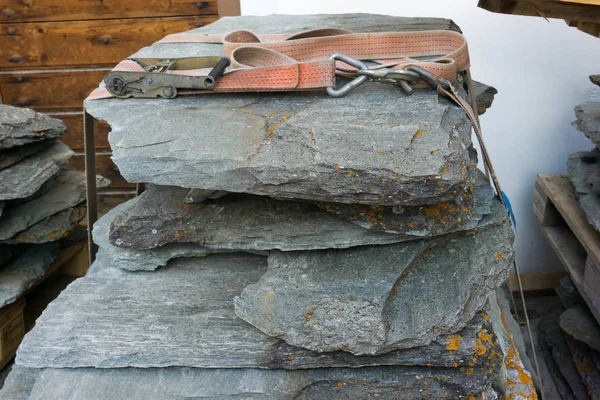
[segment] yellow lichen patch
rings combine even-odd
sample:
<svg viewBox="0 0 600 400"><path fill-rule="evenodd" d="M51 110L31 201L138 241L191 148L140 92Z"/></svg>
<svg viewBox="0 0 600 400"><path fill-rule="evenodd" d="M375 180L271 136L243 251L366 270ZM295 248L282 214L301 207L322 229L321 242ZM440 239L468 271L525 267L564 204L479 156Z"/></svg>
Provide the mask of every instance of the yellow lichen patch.
<svg viewBox="0 0 600 400"><path fill-rule="evenodd" d="M335 167L336 171L338 171L339 172L342 168L338 165L336 163Z"/></svg>
<svg viewBox="0 0 600 400"><path fill-rule="evenodd" d="M337 385L338 387L342 387L344 385L343 382L338 382Z"/></svg>
<svg viewBox="0 0 600 400"><path fill-rule="evenodd" d="M290 354L287 358L288 361L290 361L294 360L295 356L292 354Z"/></svg>
<svg viewBox="0 0 600 400"><path fill-rule="evenodd" d="M275 115L278 113L276 111L272 111L271 110L270 115Z"/></svg>
<svg viewBox="0 0 600 400"><path fill-rule="evenodd" d="M347 176L350 177L355 177L356 175L356 173L352 171L348 172Z"/></svg>
<svg viewBox="0 0 600 400"><path fill-rule="evenodd" d="M426 216L430 217L441 214L440 213L440 209L438 207L434 206L435 207L424 208L423 211L426 215Z"/></svg>
<svg viewBox="0 0 600 400"><path fill-rule="evenodd" d="M460 335L455 335L444 339L449 343L445 346L447 350L449 350L454 351L460 348L462 340L462 339Z"/></svg>
<svg viewBox="0 0 600 400"><path fill-rule="evenodd" d="M389 128L394 128L394 125L390 125Z"/></svg>
<svg viewBox="0 0 600 400"><path fill-rule="evenodd" d="M466 375L469 376L473 374L474 372L475 371L471 368L468 368L466 371Z"/></svg>
<svg viewBox="0 0 600 400"><path fill-rule="evenodd" d="M311 310L307 310L303 312L303 315L307 320L311 320L313 318L314 314L315 313Z"/></svg>
<svg viewBox="0 0 600 400"><path fill-rule="evenodd" d="M495 254L495 258L498 260L502 260L503 258L503 257L502 253L499 252Z"/></svg>
<svg viewBox="0 0 600 400"><path fill-rule="evenodd" d="M423 134L421 133L423 133L421 129L418 129L413 136L411 140L411 142L413 141L417 138Z"/></svg>
<svg viewBox="0 0 600 400"><path fill-rule="evenodd" d="M291 117L288 115L284 115L283 118L284 121L286 121L290 119Z"/></svg>
<svg viewBox="0 0 600 400"><path fill-rule="evenodd" d="M276 121L271 127L269 127L267 131L267 135L270 137L278 137L278 136L275 132L275 131L281 124L281 122L280 121Z"/></svg>

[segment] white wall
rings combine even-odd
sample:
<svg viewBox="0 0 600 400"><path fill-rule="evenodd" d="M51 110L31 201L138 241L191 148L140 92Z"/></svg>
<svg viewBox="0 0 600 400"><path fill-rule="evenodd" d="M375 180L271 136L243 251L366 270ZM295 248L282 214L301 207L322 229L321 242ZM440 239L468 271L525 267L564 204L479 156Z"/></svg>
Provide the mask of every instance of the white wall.
<svg viewBox="0 0 600 400"><path fill-rule="evenodd" d="M593 73L600 73L600 40L568 26L561 20L547 21L541 18L495 14L476 7L477 0L435 0L372 2L361 0L311 0L295 1L273 0L241 0L242 15L341 13L365 12L401 16L422 16L451 18L459 25L468 39L474 79L496 87L499 92L493 105L481 119L486 144L504 192L509 196L517 219L518 228L516 250L521 272L558 271L564 269L544 238L532 215L532 201L536 173L565 173L568 153L591 149L594 145L582 134L569 125L574 119L573 107L585 101L594 87L587 77Z"/></svg>

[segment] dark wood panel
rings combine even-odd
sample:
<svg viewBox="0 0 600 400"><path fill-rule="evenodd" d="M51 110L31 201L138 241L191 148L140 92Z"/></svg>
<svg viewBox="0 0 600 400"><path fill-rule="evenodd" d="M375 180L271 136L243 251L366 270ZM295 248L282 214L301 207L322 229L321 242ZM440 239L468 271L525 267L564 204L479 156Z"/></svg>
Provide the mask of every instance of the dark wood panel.
<svg viewBox="0 0 600 400"><path fill-rule="evenodd" d="M190 0L173 0L169 1L157 0L129 0L125 1L113 0L21 0L3 0L0 6L0 23L84 20L173 16L177 16L217 14L217 0L202 1Z"/></svg>
<svg viewBox="0 0 600 400"><path fill-rule="evenodd" d="M99 70L88 69L74 70L38 71L0 73L0 94L4 104L22 107L28 107L39 111L76 110L83 110L83 101L91 91L97 87L104 77L109 69Z"/></svg>
<svg viewBox="0 0 600 400"><path fill-rule="evenodd" d="M216 16L196 16L194 17L174 17L61 22L19 23L1 25L2 33L0 51L0 69L59 67L97 66L101 65L112 66L134 53L142 47L147 46L169 34L184 31L216 21Z"/></svg>
<svg viewBox="0 0 600 400"><path fill-rule="evenodd" d="M96 155L96 173L108 179L112 182L110 189L126 189L135 188L135 184L129 183L120 175L118 168L113 162L108 154L101 155ZM84 172L85 168L84 156L79 154L72 156L67 167L67 168Z"/></svg>
<svg viewBox="0 0 600 400"><path fill-rule="evenodd" d="M68 115L48 113L51 116L62 120L67 125L67 132L61 139L61 141L68 145L72 149L78 151L83 151L84 149L83 112ZM110 150L110 146L108 142L108 134L110 131L110 126L104 121L95 120L94 126L95 140L95 148L101 150Z"/></svg>

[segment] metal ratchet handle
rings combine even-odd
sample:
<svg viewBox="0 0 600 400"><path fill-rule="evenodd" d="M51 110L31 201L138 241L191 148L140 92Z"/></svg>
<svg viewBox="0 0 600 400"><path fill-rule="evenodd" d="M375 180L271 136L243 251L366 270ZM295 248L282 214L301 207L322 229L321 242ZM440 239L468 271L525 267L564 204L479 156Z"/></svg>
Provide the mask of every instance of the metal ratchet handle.
<svg viewBox="0 0 600 400"><path fill-rule="evenodd" d="M209 73L204 82L206 87L212 87L215 83L218 78L224 73L226 69L230 64L230 59L223 57L212 69Z"/></svg>

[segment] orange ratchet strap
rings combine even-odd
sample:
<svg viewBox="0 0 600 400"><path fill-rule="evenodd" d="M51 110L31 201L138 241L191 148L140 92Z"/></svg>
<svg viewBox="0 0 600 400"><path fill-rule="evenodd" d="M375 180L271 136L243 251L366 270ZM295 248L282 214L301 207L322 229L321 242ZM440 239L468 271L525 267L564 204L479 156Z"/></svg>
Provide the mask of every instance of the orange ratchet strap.
<svg viewBox="0 0 600 400"><path fill-rule="evenodd" d="M422 87L429 85L448 84L456 79L458 73L467 70L469 66L468 48L464 36L457 32L445 31L354 33L341 29L318 29L291 35L257 35L249 31L241 30L225 35L195 34L185 33L170 35L156 43L223 43L225 54L232 65L224 70L224 63L219 57L201 57L166 59L127 59L118 64L105 78L105 86L95 90L87 99L95 99L111 97L174 97L178 94L221 92L265 92L327 89L331 96L340 96L366 81L379 81L397 84L410 94L413 86ZM336 74L355 78L352 82L336 90ZM363 61L373 61L368 66Z"/></svg>

